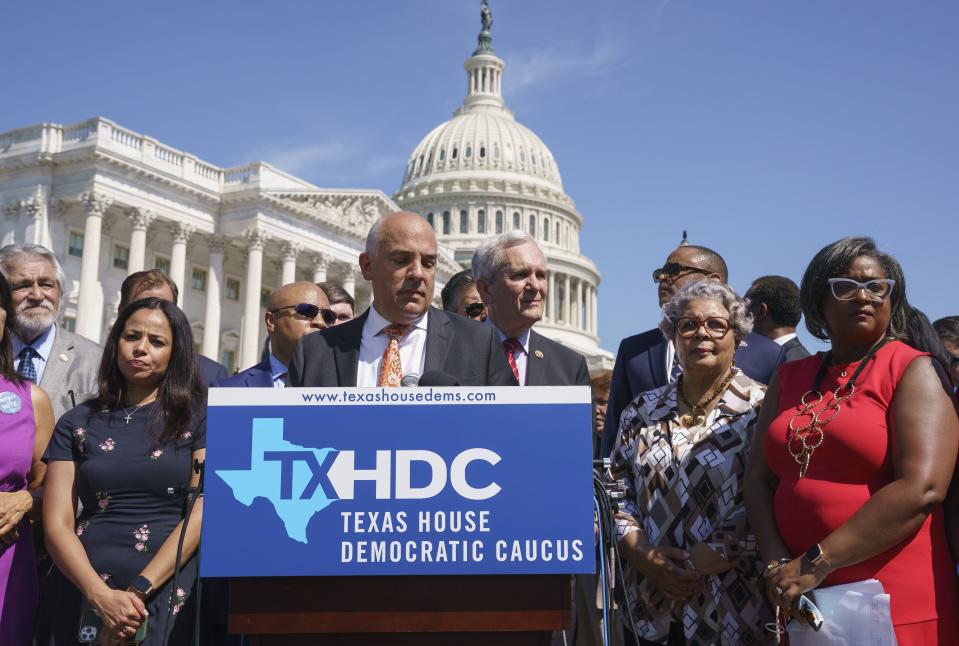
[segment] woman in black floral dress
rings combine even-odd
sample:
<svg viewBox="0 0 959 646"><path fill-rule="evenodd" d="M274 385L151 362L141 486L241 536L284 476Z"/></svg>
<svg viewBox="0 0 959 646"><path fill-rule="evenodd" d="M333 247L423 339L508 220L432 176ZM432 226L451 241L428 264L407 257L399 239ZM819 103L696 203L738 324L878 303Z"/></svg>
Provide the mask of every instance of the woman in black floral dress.
<svg viewBox="0 0 959 646"><path fill-rule="evenodd" d="M153 297L132 302L121 312L109 335L99 370L99 395L66 413L59 421L44 459L49 464L44 502L44 528L55 565L42 593L36 636L36 645L77 645L81 613L88 604L101 616L105 644L131 637L148 616L146 645L165 644L163 630L169 623L172 644L190 643L194 609L190 597L198 574L194 553L199 541L203 498L192 508L181 559L186 563L175 590L171 589L176 550L185 508L185 491L199 480L191 465L205 456L205 421L204 394L197 372L192 334L186 316L174 305ZM83 509L78 518L75 500L79 496Z"/></svg>

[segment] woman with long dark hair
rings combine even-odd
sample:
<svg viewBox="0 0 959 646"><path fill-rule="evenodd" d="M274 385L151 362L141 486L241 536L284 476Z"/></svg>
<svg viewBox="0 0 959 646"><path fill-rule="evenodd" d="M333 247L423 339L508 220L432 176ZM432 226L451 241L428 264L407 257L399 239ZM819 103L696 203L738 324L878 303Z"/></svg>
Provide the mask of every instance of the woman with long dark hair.
<svg viewBox="0 0 959 646"><path fill-rule="evenodd" d="M14 646L29 644L37 602L37 568L31 524L40 519L40 507L45 470L41 457L53 430L54 422L51 401L42 389L19 376L13 367L10 325L14 316L10 287L6 279L0 274L0 635L2 643Z"/></svg>
<svg viewBox="0 0 959 646"><path fill-rule="evenodd" d="M205 459L205 425L204 392L198 375L192 333L185 315L173 304L154 297L135 301L122 310L107 339L99 372L99 395L66 413L59 421L45 459L49 464L43 516L48 546L55 565L42 596L36 644L76 644L81 617L97 611L107 640L129 640L147 620L145 644L165 644L164 628L171 628L170 643L188 643L194 610L191 592L196 579L196 559L192 558L199 541L203 499L193 507L183 546L184 569L176 591L172 587L176 550L184 518L184 492L199 482L192 463ZM76 498L84 505L77 519Z"/></svg>
<svg viewBox="0 0 959 646"><path fill-rule="evenodd" d="M830 351L782 365L767 392L748 465L746 504L766 565L764 576L769 599L787 613L796 614L800 595L823 587L877 580L889 598L892 625L899 646L959 644L959 586L945 534L943 502L954 471L959 443L959 419L929 354L909 346L909 315L903 271L894 257L879 250L870 238L852 237L829 244L814 256L802 278L801 299L807 327L814 336L830 343Z"/></svg>

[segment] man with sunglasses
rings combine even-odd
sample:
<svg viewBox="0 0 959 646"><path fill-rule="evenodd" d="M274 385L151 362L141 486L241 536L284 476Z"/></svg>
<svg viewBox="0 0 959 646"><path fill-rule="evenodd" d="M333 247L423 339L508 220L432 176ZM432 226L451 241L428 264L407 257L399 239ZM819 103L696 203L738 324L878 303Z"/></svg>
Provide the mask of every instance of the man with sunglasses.
<svg viewBox="0 0 959 646"><path fill-rule="evenodd" d="M615 361L606 419L599 457L607 457L612 450L622 413L632 400L641 393L661 387L674 380L681 372L674 360L675 352L671 342L665 339L658 328L625 338L621 343ZM654 270L651 275L658 288L659 307L665 305L680 288L689 283L702 280L712 280L724 283L728 282L728 268L721 255L707 247L694 245L681 245L670 254L663 266ZM767 385L775 373L777 366L785 360L785 353L782 347L764 336L750 332L734 355L736 364L748 377Z"/></svg>
<svg viewBox="0 0 959 646"><path fill-rule="evenodd" d="M481 322L487 320L487 310L477 290L473 274L469 268L453 275L446 283L441 292L441 300L443 309Z"/></svg>
<svg viewBox="0 0 959 646"><path fill-rule="evenodd" d="M336 313L330 308L328 299L324 291L314 283L303 281L282 286L270 294L265 315L265 324L269 341L270 351L267 358L254 366L244 370L233 376L210 384L219 387L266 387L283 388L288 385L288 367L297 344L306 335L328 328L336 323Z"/></svg>

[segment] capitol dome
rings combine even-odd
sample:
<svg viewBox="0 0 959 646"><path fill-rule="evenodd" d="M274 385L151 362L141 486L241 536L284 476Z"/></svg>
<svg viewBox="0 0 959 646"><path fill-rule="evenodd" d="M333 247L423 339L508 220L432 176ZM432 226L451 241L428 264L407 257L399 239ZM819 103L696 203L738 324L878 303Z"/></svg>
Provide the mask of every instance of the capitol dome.
<svg viewBox="0 0 959 646"><path fill-rule="evenodd" d="M579 252L579 234L584 221L571 198L564 191L557 161L545 143L529 129L517 121L502 97L502 78L506 64L492 51L491 18L487 12L474 54L465 63L467 95L451 119L432 129L415 148L406 165L401 187L393 197L399 206L424 216L435 229L439 241L453 250L456 261L468 268L475 249L486 237L518 228L530 232L546 255L549 278L546 313L536 329L543 334L586 355L591 370L611 367L612 355L599 347L597 316L600 275L594 263Z"/></svg>

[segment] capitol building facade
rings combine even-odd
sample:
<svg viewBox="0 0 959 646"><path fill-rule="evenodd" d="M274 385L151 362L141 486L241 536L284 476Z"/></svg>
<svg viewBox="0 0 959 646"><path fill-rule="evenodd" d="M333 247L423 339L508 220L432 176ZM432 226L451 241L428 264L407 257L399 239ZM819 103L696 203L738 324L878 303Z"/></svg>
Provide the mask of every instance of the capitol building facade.
<svg viewBox="0 0 959 646"><path fill-rule="evenodd" d="M376 190L323 189L261 161L233 168L218 167L102 117L67 125L43 123L0 133L0 237L3 245L24 242L45 245L59 256L66 272L60 324L100 343L116 318L122 280L132 272L155 267L168 273L180 288L180 305L190 319L199 351L234 370L256 364L265 334L263 320L266 295L278 286L295 280L338 281L356 298L358 312L370 305L371 292L356 263L370 225L381 215L400 209L418 212L433 225L440 243L436 298L444 281L469 263L474 249L487 236L513 229L528 230L539 242L547 258L550 279L545 318L536 329L586 356L591 370L611 367L612 355L599 346L597 312L600 275L593 262L578 251L583 218L562 188L558 166L547 146L506 108L501 91L505 63L493 51L488 30L482 31L476 51L466 62L467 96L453 118L432 130L415 149L404 171L402 185L392 198Z"/></svg>

